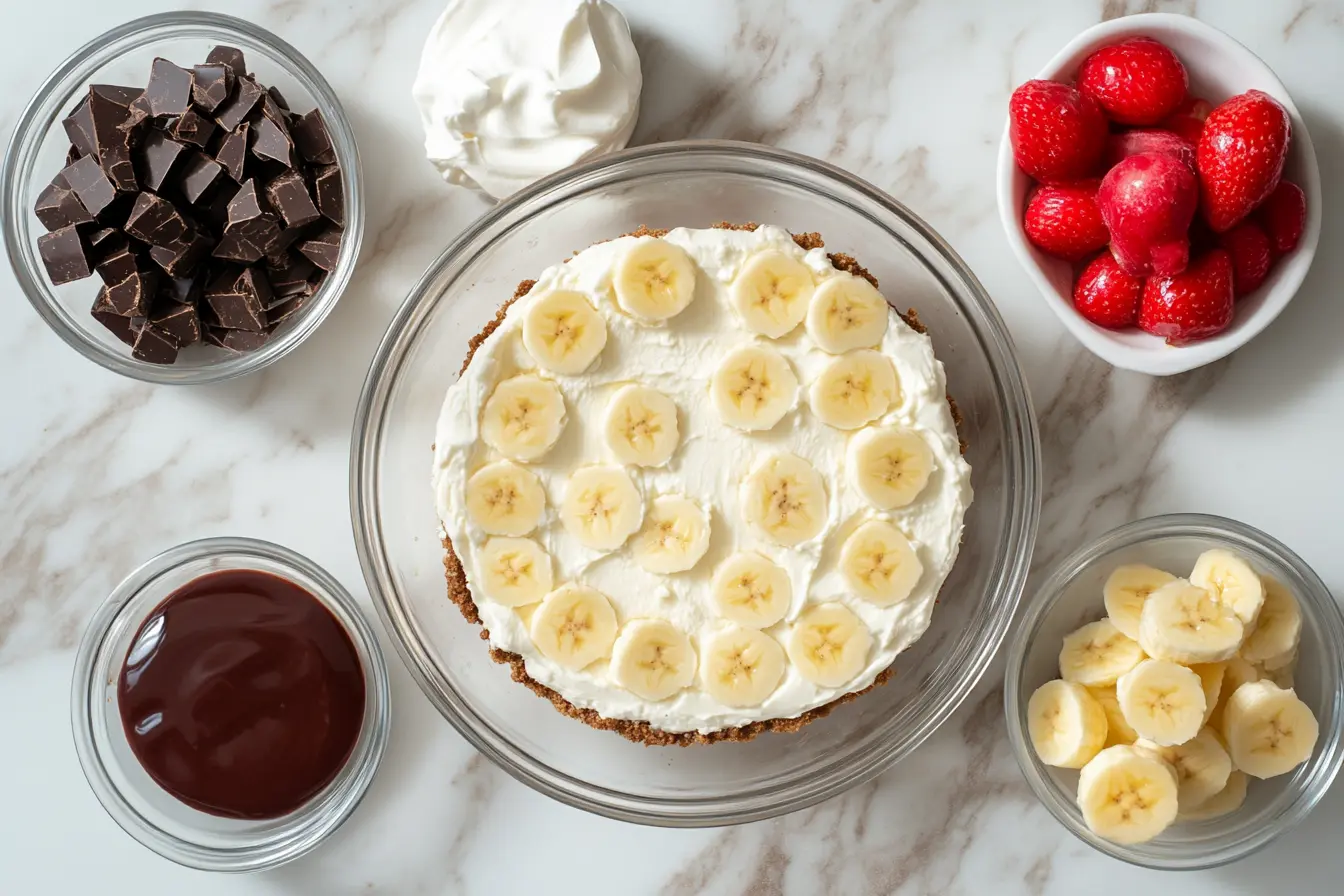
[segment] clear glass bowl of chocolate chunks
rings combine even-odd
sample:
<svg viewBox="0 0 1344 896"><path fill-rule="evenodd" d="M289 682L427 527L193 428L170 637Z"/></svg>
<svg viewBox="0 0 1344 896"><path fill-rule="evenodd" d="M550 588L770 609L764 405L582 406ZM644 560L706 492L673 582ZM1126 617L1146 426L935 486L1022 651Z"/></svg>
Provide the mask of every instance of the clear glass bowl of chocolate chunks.
<svg viewBox="0 0 1344 896"><path fill-rule="evenodd" d="M313 65L282 39L238 18L202 12L174 12L134 20L83 46L47 78L20 117L0 170L0 197L6 250L18 280L37 312L69 345L101 366L139 380L181 384L219 381L260 369L293 349L325 319L349 281L362 240L363 212L358 155L352 129L333 90Z"/></svg>

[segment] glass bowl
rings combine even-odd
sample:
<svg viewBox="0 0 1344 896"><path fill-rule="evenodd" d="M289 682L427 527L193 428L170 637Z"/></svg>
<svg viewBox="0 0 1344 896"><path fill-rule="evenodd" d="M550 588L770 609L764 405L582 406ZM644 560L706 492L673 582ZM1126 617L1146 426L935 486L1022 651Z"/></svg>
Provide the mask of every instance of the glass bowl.
<svg viewBox="0 0 1344 896"><path fill-rule="evenodd" d="M476 748L524 783L570 805L623 820L672 826L720 825L776 816L823 800L871 778L916 748L965 698L996 652L1020 595L1034 539L1041 495L1038 440L1030 403L1004 324L980 284L945 242L909 211L873 186L824 163L780 150L745 144L711 141L662 144L630 150L561 172L531 186L477 220L430 267L397 313L373 361L356 413L351 466L353 521L361 562L377 606L409 668L436 707ZM456 379L469 342L520 283L587 245L646 226L706 226L725 220L769 222L797 232L820 231L832 251L851 253L880 279L886 295L919 312L947 369L949 388L964 416L976 497L965 522L962 552L924 638L896 660L894 680L794 734L680 749L644 747L569 719L511 679L509 669L491 661L477 626L467 624L447 597L438 527L430 484L431 446L444 392Z"/></svg>
<svg viewBox="0 0 1344 896"><path fill-rule="evenodd" d="M1039 799L1069 831L1101 852L1133 864L1154 869L1191 870L1213 867L1236 861L1261 848L1299 823L1325 794L1344 760L1344 616L1326 586L1304 561L1277 540L1245 524L1215 516L1186 514L1152 517L1119 527L1076 551L1052 571L1028 603L1008 648L1005 685L1005 712L1010 740L1021 770ZM1045 766L1032 750L1027 732L1026 707L1033 690L1058 675L1058 657L1062 638L1083 624L1103 617L1102 586L1109 573L1120 564L1144 563L1179 574L1190 571L1199 553L1214 547L1227 548L1247 558L1260 574L1277 578L1296 595L1301 606L1303 625L1294 685L1299 696L1314 710L1321 729L1314 756L1291 774L1262 781L1253 779L1243 808L1216 820L1178 823L1149 843L1125 846L1102 839L1087 829L1076 803L1077 772Z"/></svg>
<svg viewBox="0 0 1344 896"><path fill-rule="evenodd" d="M93 615L79 646L73 677L71 711L76 750L87 781L111 818L136 840L170 860L198 869L233 872L258 870L283 864L311 850L340 826L360 802L374 776L386 746L390 729L388 672L373 630L353 599L331 575L302 556L272 543L244 538L212 538L179 545L151 559L127 577ZM259 570L293 581L318 599L347 630L358 654L365 681L365 710L359 737L344 767L326 788L295 811L276 819L246 820L219 817L193 809L160 788L136 760L125 735L118 706L117 681L132 641L144 619L176 589L205 573L229 569Z"/></svg>
<svg viewBox="0 0 1344 896"><path fill-rule="evenodd" d="M353 130L333 89L314 66L288 43L254 24L227 15L183 10L144 17L115 28L81 47L46 79L21 114L0 168L0 211L7 254L19 284L38 314L63 340L83 356L112 371L142 381L170 384L195 384L221 381L258 370L286 355L311 334L330 313L352 275L363 237L364 211L359 160ZM154 56L162 56L185 66L203 61L212 47L219 43L240 47L261 83L278 88L297 112L319 107L326 121L343 176L347 221L338 261L314 297L260 349L239 355L208 345L191 346L173 365L158 365L133 359L129 349L89 315L100 282L97 276L58 286L51 285L37 250L37 239L46 231L32 210L39 194L62 167L69 142L60 123L90 83L144 85Z"/></svg>

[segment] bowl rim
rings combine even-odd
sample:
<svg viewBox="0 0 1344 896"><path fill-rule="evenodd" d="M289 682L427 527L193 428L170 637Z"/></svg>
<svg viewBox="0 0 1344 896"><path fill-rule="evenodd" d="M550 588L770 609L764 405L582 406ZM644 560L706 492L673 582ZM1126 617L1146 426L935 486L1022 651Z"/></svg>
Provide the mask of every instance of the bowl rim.
<svg viewBox="0 0 1344 896"><path fill-rule="evenodd" d="M1292 122L1294 151L1302 160L1297 180L1308 200L1307 224L1298 247L1283 265L1280 277L1254 312L1217 336L1177 348L1168 347L1159 337L1151 336L1152 345L1136 346L1120 343L1112 332L1086 321L1074 310L1070 296L1061 295L1042 271L1020 221L1021 210L1012 199L1016 172L1007 122L1003 129L998 152L996 193L1001 222L1010 247L1045 301L1067 329L1088 350L1115 367L1162 377L1186 372L1228 356L1266 329L1281 313L1298 291L1314 260L1322 225L1320 170L1308 128L1284 83L1253 51L1223 31L1196 18L1172 13L1145 13L1106 21L1085 29L1063 46L1035 75L1036 79L1056 80L1081 61L1080 56L1109 40L1140 35L1154 29L1177 30L1210 44L1217 52L1241 58L1243 66L1275 89L1267 90L1284 106Z"/></svg>
<svg viewBox="0 0 1344 896"><path fill-rule="evenodd" d="M1268 555L1293 573L1299 600L1310 605L1321 621L1326 648L1337 657L1344 656L1344 613L1326 585L1305 561L1280 540L1246 523L1216 515L1196 513L1172 513L1143 518L1117 527L1083 544L1053 566L1032 597L1025 601L1005 653L1004 716L1010 745L1020 771L1036 797L1060 825L1084 843L1109 856L1137 866L1155 870L1202 870L1229 864L1261 850L1300 823L1324 797L1344 762L1344 730L1323 731L1300 789L1289 810L1264 827L1229 846L1195 858L1144 855L1144 844L1129 846L1111 843L1079 826L1066 814L1047 772L1029 744L1022 719L1026 702L1019 697L1023 684L1023 668L1035 634L1076 576L1109 553L1151 540L1174 537L1198 537L1216 539L1251 553ZM1332 703L1335 717L1344 717L1344 686L1324 698Z"/></svg>
<svg viewBox="0 0 1344 896"><path fill-rule="evenodd" d="M704 827L760 820L813 805L874 777L921 743L953 712L984 674L1003 639L1025 582L1039 517L1041 495L1039 438L1029 393L1006 326L983 286L949 245L903 205L866 181L824 162L785 150L737 141L695 140L655 144L625 150L558 172L518 192L470 224L425 271L393 317L372 360L354 415L350 464L350 503L356 548L374 604L408 670L434 706L472 746L519 781L565 804L618 820L672 827ZM537 760L491 730L460 695L436 683L434 669L419 628L399 596L383 544L377 510L378 455L389 394L414 333L412 324L429 289L446 273L469 263L461 256L514 213L568 187L577 190L605 170L671 155L697 156L776 165L796 173L824 177L912 226L962 279L983 318L971 324L989 344L991 373L997 393L1007 396L1004 411L1005 451L1027 498L1007 505L1005 535L1012 550L992 587L1005 603L997 610L990 639L963 669L956 699L922 722L904 754L875 750L862 762L834 769L802 784L784 799L775 789L763 789L745 797L670 799L630 795L584 781Z"/></svg>
<svg viewBox="0 0 1344 896"><path fill-rule="evenodd" d="M0 166L0 210L6 254L18 285L41 319L63 341L82 356L108 370L136 380L165 385L191 385L221 382L263 369L296 349L331 313L353 275L364 237L365 213L361 164L354 130L337 94L317 68L297 49L274 33L249 21L221 13L185 10L153 14L126 22L91 39L68 56L43 81L19 115ZM264 48L267 59L308 91L327 123L342 171L346 220L338 262L306 308L278 336L256 351L225 357L201 366L158 365L140 361L95 337L90 325L82 328L54 297L33 245L25 237L32 212L22 194L35 172L36 152L61 117L69 98L61 88L77 74L79 84L88 83L97 71L125 53L138 51L163 40L214 39L236 37Z"/></svg>

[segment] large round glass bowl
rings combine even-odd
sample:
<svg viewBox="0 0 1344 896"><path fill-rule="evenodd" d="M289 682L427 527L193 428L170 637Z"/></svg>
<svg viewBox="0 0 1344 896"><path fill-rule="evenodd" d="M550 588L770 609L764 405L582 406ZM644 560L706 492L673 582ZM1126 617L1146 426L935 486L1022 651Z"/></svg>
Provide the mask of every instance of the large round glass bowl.
<svg viewBox="0 0 1344 896"><path fill-rule="evenodd" d="M871 185L822 162L758 145L690 141L631 150L562 172L526 189L475 222L431 266L394 318L373 362L357 411L352 452L352 505L358 550L375 602L404 659L432 702L475 747L521 781L570 805L624 820L672 826L719 825L772 817L824 800L871 778L916 748L965 699L1002 641L1022 588L1037 526L1041 490L1038 441L1029 398L1003 323L983 288L946 243L907 209ZM924 638L896 660L894 680L794 734L687 748L648 748L569 719L510 678L509 668L491 662L477 626L467 624L447 597L430 477L432 441L444 392L456 379L468 345L522 281L593 243L648 225L705 227L720 221L758 221L822 234L830 250L852 254L875 274L891 301L918 310L947 369L949 388L964 416L976 498L966 520L963 549Z"/></svg>

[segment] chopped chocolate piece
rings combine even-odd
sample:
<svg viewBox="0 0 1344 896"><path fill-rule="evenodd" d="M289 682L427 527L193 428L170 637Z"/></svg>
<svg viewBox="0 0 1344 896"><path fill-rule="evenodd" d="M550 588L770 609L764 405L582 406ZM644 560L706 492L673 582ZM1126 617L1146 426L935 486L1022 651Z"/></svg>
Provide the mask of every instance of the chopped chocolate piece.
<svg viewBox="0 0 1344 896"><path fill-rule="evenodd" d="M215 122L199 114L194 109L189 109L174 120L168 130L175 139L204 148L216 129Z"/></svg>
<svg viewBox="0 0 1344 896"><path fill-rule="evenodd" d="M244 352L256 350L264 345L269 339L269 333L264 331L225 330L222 337L221 346L232 351Z"/></svg>
<svg viewBox="0 0 1344 896"><path fill-rule="evenodd" d="M215 155L216 159L232 179L241 184L244 179L244 166L246 157L250 124L245 121L223 139Z"/></svg>
<svg viewBox="0 0 1344 896"><path fill-rule="evenodd" d="M207 65L215 64L228 66L236 79L247 75L246 66L243 53L240 49L224 45L220 45L213 48L207 56L205 61Z"/></svg>
<svg viewBox="0 0 1344 896"><path fill-rule="evenodd" d="M171 203L150 192L143 192L138 195L126 221L125 229L128 234L154 246L175 246L189 241L191 237L188 223Z"/></svg>
<svg viewBox="0 0 1344 896"><path fill-rule="evenodd" d="M130 193L137 189L136 173L132 159L129 137L125 143L106 145L100 153L99 162L118 191Z"/></svg>
<svg viewBox="0 0 1344 896"><path fill-rule="evenodd" d="M147 317L157 291L157 274L151 271L135 273L118 283L105 287L109 305L117 313L129 317Z"/></svg>
<svg viewBox="0 0 1344 896"><path fill-rule="evenodd" d="M92 215L98 215L110 206L117 195L116 188L99 165L95 157L89 154L83 157L62 171L61 175L87 211Z"/></svg>
<svg viewBox="0 0 1344 896"><path fill-rule="evenodd" d="M255 81L248 77L237 76L233 91L228 99L213 112L217 124L227 131L232 131L246 119L265 92Z"/></svg>
<svg viewBox="0 0 1344 896"><path fill-rule="evenodd" d="M133 357L139 360L157 364L172 364L176 359L179 348L178 343L174 335L152 323L146 323L137 333L133 348Z"/></svg>
<svg viewBox="0 0 1344 896"><path fill-rule="evenodd" d="M289 228L300 227L318 219L320 215L318 208L312 201L302 175L292 170L268 182L265 189L266 195L272 207L278 212Z"/></svg>
<svg viewBox="0 0 1344 896"><path fill-rule="evenodd" d="M292 125L292 135L300 153L308 162L318 165L331 165L336 163L336 155L324 120L319 110L314 109L301 117Z"/></svg>
<svg viewBox="0 0 1344 896"><path fill-rule="evenodd" d="M193 84L192 97L195 104L207 113L213 112L231 93L234 82L234 70L223 63L208 63L193 67Z"/></svg>
<svg viewBox="0 0 1344 896"><path fill-rule="evenodd" d="M52 231L73 225L91 223L94 219L60 175L40 193L33 211L47 230Z"/></svg>
<svg viewBox="0 0 1344 896"><path fill-rule="evenodd" d="M82 155L75 146L71 145L67 153L65 163L65 167L67 167L82 157Z"/></svg>
<svg viewBox="0 0 1344 896"><path fill-rule="evenodd" d="M318 208L327 219L340 226L345 225L343 179L340 168L334 164L316 169L313 174L313 190Z"/></svg>
<svg viewBox="0 0 1344 896"><path fill-rule="evenodd" d="M198 342L201 338L201 326L197 309L191 304L173 303L149 317L149 323L172 335L180 348Z"/></svg>
<svg viewBox="0 0 1344 896"><path fill-rule="evenodd" d="M90 109L89 97L86 95L81 101L61 123L75 150L82 156L96 155L92 117Z"/></svg>
<svg viewBox="0 0 1344 896"><path fill-rule="evenodd" d="M235 281L234 288L243 293L255 297L257 302L263 309L273 303L273 296L271 284L264 274L257 267L249 267L244 270Z"/></svg>
<svg viewBox="0 0 1344 896"><path fill-rule="evenodd" d="M119 125L118 129L128 133L135 133L144 122L152 116L147 94L143 92L128 106L129 117Z"/></svg>
<svg viewBox="0 0 1344 896"><path fill-rule="evenodd" d="M216 160L198 151L192 151L182 164L178 180L179 189L190 204L197 205L209 189L222 174L223 168Z"/></svg>
<svg viewBox="0 0 1344 896"><path fill-rule="evenodd" d="M267 89L268 95L274 103L280 107L284 112L289 113L291 108L278 88L272 86Z"/></svg>
<svg viewBox="0 0 1344 896"><path fill-rule="evenodd" d="M309 278L317 268L305 258L297 258L292 265L285 269L272 271L268 276L274 295L284 298L302 294L307 291Z"/></svg>
<svg viewBox="0 0 1344 896"><path fill-rule="evenodd" d="M309 276L308 285L309 293L315 295L319 292L323 284L329 275L328 271L318 268Z"/></svg>
<svg viewBox="0 0 1344 896"><path fill-rule="evenodd" d="M138 272L137 258L129 243L124 240L120 245L112 247L97 265L96 269L105 284L109 286L120 283Z"/></svg>
<svg viewBox="0 0 1344 896"><path fill-rule="evenodd" d="M201 276L197 275L186 277L175 277L171 276L160 278L160 298L168 302L195 305L200 301L203 289Z"/></svg>
<svg viewBox="0 0 1344 896"><path fill-rule="evenodd" d="M226 349L235 354L240 352L240 350L225 344L225 339L230 332L222 327L212 326L203 326L202 339L204 343Z"/></svg>
<svg viewBox="0 0 1344 896"><path fill-rule="evenodd" d="M238 186L227 178L220 178L217 183L204 210L204 216L215 232L221 231L227 223L228 213L228 205L239 190Z"/></svg>
<svg viewBox="0 0 1344 896"><path fill-rule="evenodd" d="M179 244L151 247L148 253L150 258L166 273L174 277L184 277L190 275L207 255L212 244L210 239L198 230L190 240Z"/></svg>
<svg viewBox="0 0 1344 896"><path fill-rule="evenodd" d="M100 288L95 302L91 310L91 315L118 339L129 346L134 344L138 329L132 319L118 314L112 309L107 296L107 286Z"/></svg>
<svg viewBox="0 0 1344 896"><path fill-rule="evenodd" d="M251 148L254 155L262 159L269 159L291 168L293 164L293 143L282 115L273 116L264 114L255 120L252 130Z"/></svg>
<svg viewBox="0 0 1344 896"><path fill-rule="evenodd" d="M141 184L145 189L160 192L168 181L169 173L188 150L186 146L157 130L152 130L144 138L137 152L137 169Z"/></svg>
<svg viewBox="0 0 1344 896"><path fill-rule="evenodd" d="M39 253L53 285L59 285L92 276L93 269L90 263L87 244L75 225L71 225L40 236L37 241Z"/></svg>
<svg viewBox="0 0 1344 896"><path fill-rule="evenodd" d="M109 85L94 85L89 88L89 108L92 125L92 136L100 161L106 169L108 163L103 157L108 151L117 147L126 147L129 135L121 126L132 117L130 106L143 92L132 88Z"/></svg>
<svg viewBox="0 0 1344 896"><path fill-rule="evenodd" d="M297 243L298 250L316 265L326 271L334 270L339 257L341 240L343 233L340 227L333 225L327 227L313 237L301 241Z"/></svg>
<svg viewBox="0 0 1344 896"><path fill-rule="evenodd" d="M259 332L265 330L266 318L264 306L259 302L255 293L249 293L239 290L230 292L220 292L207 295L207 303L213 314L213 321L228 329L243 329Z"/></svg>
<svg viewBox="0 0 1344 896"><path fill-rule="evenodd" d="M166 59L157 56L153 61L149 80L145 93L150 114L158 117L183 115L188 109L192 94L193 84L193 72L182 68Z"/></svg>
<svg viewBox="0 0 1344 896"><path fill-rule="evenodd" d="M258 191L256 179L248 179L228 205L228 222L219 243L214 249L213 256L249 263L258 261L272 243L280 237L280 230L276 218Z"/></svg>
<svg viewBox="0 0 1344 896"><path fill-rule="evenodd" d="M307 294L300 294L275 303L268 307L266 315L268 330L273 331L277 326L296 314L306 306L310 298Z"/></svg>
<svg viewBox="0 0 1344 896"><path fill-rule="evenodd" d="M129 245L125 236L115 229L106 227L95 230L88 234L87 241L90 247L97 252L99 258L103 258L109 253L121 247Z"/></svg>

